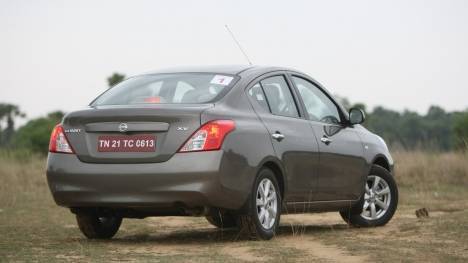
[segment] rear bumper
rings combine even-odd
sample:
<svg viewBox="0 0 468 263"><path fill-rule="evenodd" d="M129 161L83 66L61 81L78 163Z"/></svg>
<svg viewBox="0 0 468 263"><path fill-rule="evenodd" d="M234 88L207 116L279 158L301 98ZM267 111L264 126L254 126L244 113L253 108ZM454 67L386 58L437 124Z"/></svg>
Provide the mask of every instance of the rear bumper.
<svg viewBox="0 0 468 263"><path fill-rule="evenodd" d="M217 207L229 209L237 209L241 208L248 196L248 190L241 191L235 187L221 182L231 180L222 180L223 174L221 170L224 155L224 151L210 151L208 152L186 153L175 154L170 160L160 163L126 164L101 164L81 162L75 155L65 154L49 153L47 168L47 179L55 202L59 205L67 207L95 207L118 208L172 208L182 206L190 208L201 207Z"/></svg>

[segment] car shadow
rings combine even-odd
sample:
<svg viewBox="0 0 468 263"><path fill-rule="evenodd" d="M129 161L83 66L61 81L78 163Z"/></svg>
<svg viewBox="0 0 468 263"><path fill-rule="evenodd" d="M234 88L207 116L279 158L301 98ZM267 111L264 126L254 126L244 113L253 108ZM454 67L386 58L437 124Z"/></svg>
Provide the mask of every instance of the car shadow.
<svg viewBox="0 0 468 263"><path fill-rule="evenodd" d="M129 244L142 243L175 244L207 244L228 242L243 241L250 240L247 236L243 234L237 229L225 229L225 230L213 228L197 228L195 229L182 229L169 232L155 233L141 233L128 235L122 234L115 237L111 242L114 243ZM290 236L305 235L312 235L322 233L341 231L349 230L349 226L345 224L321 225L286 224L279 226L276 238L281 238Z"/></svg>

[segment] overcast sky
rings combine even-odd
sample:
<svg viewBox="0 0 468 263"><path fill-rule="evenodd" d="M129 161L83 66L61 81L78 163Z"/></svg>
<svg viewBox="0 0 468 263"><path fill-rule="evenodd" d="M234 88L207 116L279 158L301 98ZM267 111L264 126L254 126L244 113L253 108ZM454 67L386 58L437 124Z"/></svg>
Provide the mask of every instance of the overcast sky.
<svg viewBox="0 0 468 263"><path fill-rule="evenodd" d="M220 1L83 1L40 1L0 0L0 102L18 103L31 119L54 110L70 111L85 106L106 88L106 78L115 71L131 75L161 68L182 65L242 64L247 63L223 25L228 24L249 55L254 64L292 67L310 74L334 94L344 96L355 102L363 102L372 107L380 105L397 110L411 109L424 114L430 105L437 104L449 110L465 110L468 106L468 1L441 0L437 1L375 1L256 1L252 0Z"/></svg>

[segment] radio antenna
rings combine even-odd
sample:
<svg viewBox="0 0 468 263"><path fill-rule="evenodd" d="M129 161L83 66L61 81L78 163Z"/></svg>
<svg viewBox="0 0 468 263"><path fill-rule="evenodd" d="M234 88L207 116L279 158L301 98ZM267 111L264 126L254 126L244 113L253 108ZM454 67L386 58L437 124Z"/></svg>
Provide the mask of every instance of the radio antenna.
<svg viewBox="0 0 468 263"><path fill-rule="evenodd" d="M229 28L227 24L226 23L225 27L231 36L246 59L248 61L249 65L252 65L252 63L244 50L240 44L237 40L232 32Z"/></svg>

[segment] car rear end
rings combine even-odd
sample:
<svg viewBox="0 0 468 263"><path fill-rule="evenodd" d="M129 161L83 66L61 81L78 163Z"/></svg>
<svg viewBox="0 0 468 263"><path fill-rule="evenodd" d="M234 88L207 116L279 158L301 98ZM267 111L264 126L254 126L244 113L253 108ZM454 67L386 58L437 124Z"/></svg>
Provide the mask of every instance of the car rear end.
<svg viewBox="0 0 468 263"><path fill-rule="evenodd" d="M240 208L245 197L233 198L239 193L222 184L219 179L225 154L223 150L223 141L231 133L235 131L235 121L231 119L217 119L201 124L203 112L214 108L215 102L225 95L235 84L238 78L234 75L203 73L175 73L138 76L127 80L105 92L92 103L88 109L74 112L66 115L62 123L55 128L51 136L47 168L47 176L51 192L57 204L75 209L92 208L118 209L157 215L170 215L188 213L192 210L199 210L207 207Z"/></svg>

